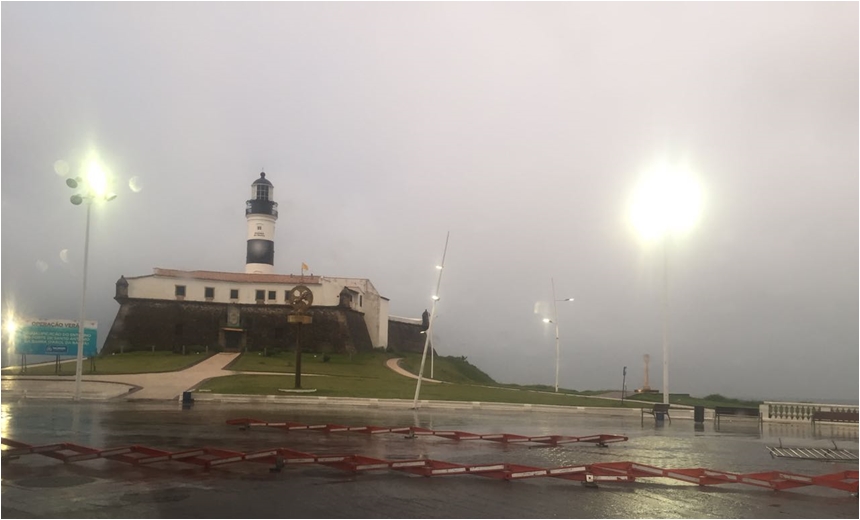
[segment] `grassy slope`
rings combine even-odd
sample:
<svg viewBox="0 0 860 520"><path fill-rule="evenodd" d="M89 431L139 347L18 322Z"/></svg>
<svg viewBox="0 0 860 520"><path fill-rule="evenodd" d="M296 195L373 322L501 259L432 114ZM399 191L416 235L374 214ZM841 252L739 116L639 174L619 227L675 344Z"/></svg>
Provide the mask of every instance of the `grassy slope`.
<svg viewBox="0 0 860 520"><path fill-rule="evenodd" d="M752 401L729 398L716 394L709 395L703 398L697 398L689 396L689 394L670 394L670 403L693 406L704 406L707 408L712 408L719 406L750 408L757 408L761 403L761 401ZM654 403L662 403L662 393L650 393L648 394L634 394L628 397L632 400Z"/></svg>
<svg viewBox="0 0 860 520"><path fill-rule="evenodd" d="M84 375L134 374L139 373L167 372L181 370L203 360L209 356L205 354L191 354L183 355L160 351L153 352L132 352L96 358L96 371L92 373L90 361L85 358L82 368ZM25 375L56 375L54 363L27 368ZM76 360L62 361L60 375L74 375ZM2 375L17 375L22 373L19 368L13 369L2 369Z"/></svg>
<svg viewBox="0 0 860 520"><path fill-rule="evenodd" d="M384 365L391 357L402 357L401 366L412 373L417 373L421 360L420 354L387 354L380 351L353 355L331 354L328 362L323 361L323 355L305 354L302 358L303 387L317 389L314 395L330 396L413 399L416 381L399 375ZM601 392L589 391L580 393L563 389L556 395L548 385L501 385L462 357L436 357L434 364L434 378L451 384L424 383L421 392L421 399L617 407L621 406L620 401L587 398ZM272 372L273 376L259 375L237 375L212 379L199 387L217 393L268 395L284 394L278 389L293 389L294 375L276 375L295 372L295 353L281 353L269 356L248 353L239 357L229 368L237 371ZM180 355L167 352L133 352L97 358L95 374L127 374L181 370L206 358L205 354ZM674 404L691 405L756 407L758 402L737 400L714 395L699 399L683 394L672 394L670 401ZM624 403L624 407L643 407L662 400L662 394L634 394ZM28 368L26 375L55 375L54 364ZM62 363L61 375L73 375L74 360ZM84 360L84 374L91 374L89 360ZM20 370L3 369L3 374L19 374ZM425 376L429 377L429 359L425 363Z"/></svg>
<svg viewBox="0 0 860 520"><path fill-rule="evenodd" d="M420 354L392 354L373 352L350 356L343 354L330 354L329 362L324 362L322 355L305 354L302 358L303 389L316 389L315 395L324 396L413 399L416 381L399 375L384 366L391 357L405 358L399 362L403 368L417 374L421 359ZM580 395L574 391L562 389L556 395L548 385L501 385L462 357L436 357L434 364L434 378L451 383L447 384L424 383L421 392L421 399L545 404L620 407L620 401L589 398L585 397L603 392L587 391ZM293 373L295 366L295 353L283 353L267 356L256 353L250 353L239 357L229 368L238 371L273 372L272 376L238 375L212 379L200 387L215 393L252 394L256 395L285 394L278 389L293 389L295 379L293 375L278 376L277 373ZM675 404L713 406L754 406L758 403L728 399L721 396L711 396L707 399L692 398L685 394L673 394L670 401ZM624 407L645 407L662 400L661 394L633 395L624 403ZM425 376L429 377L429 358L425 363Z"/></svg>
<svg viewBox="0 0 860 520"><path fill-rule="evenodd" d="M491 377L467 361L465 357L457 357L451 356L441 357L437 356L433 361L433 378L438 380L455 383L498 385ZM400 363L401 367L415 375L419 372L421 361L421 354L402 354L398 356L404 358ZM425 364L424 376L429 378L431 361L428 354Z"/></svg>
<svg viewBox="0 0 860 520"><path fill-rule="evenodd" d="M402 364L407 370L420 365L420 354L394 355L378 352L354 355L352 359L345 354L330 354L330 362L323 362L321 355L302 355L302 388L316 389L315 396L333 396L410 399L414 397L416 380L398 375L384 365L391 357L406 357ZM421 399L468 401L525 403L582 406L622 406L618 401L599 401L567 394L555 395L509 388L497 384L487 375L460 357L436 358L434 372L435 378L455 381L451 384L424 383L421 392ZM293 375L239 375L216 378L206 382L199 388L217 393L252 394L256 395L285 394L278 389L293 389L295 379ZM229 369L240 371L279 372L293 372L295 365L294 353L263 356L251 353L241 356ZM625 407L641 407L643 404L625 403ZM429 363L424 372L429 376Z"/></svg>

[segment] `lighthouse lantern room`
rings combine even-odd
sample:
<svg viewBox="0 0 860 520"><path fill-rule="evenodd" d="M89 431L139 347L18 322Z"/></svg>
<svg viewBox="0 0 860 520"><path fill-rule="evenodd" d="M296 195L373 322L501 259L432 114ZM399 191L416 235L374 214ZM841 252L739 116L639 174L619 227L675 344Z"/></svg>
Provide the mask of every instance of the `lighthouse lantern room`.
<svg viewBox="0 0 860 520"><path fill-rule="evenodd" d="M252 183L252 198L246 202L247 238L246 273L256 273L269 274L273 273L274 255L274 242L275 224L278 217L278 205L273 199L274 186L265 178L266 174L262 172L259 178Z"/></svg>

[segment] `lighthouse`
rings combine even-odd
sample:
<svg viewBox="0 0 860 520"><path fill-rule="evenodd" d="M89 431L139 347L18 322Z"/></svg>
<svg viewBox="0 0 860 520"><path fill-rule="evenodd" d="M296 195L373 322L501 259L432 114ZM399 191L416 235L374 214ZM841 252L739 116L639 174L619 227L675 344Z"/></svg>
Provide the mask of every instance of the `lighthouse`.
<svg viewBox="0 0 860 520"><path fill-rule="evenodd" d="M275 224L278 217L277 204L273 199L273 185L266 177L265 173L261 172L259 178L252 183L251 198L246 203L247 237L246 273L250 274L254 273L273 274Z"/></svg>

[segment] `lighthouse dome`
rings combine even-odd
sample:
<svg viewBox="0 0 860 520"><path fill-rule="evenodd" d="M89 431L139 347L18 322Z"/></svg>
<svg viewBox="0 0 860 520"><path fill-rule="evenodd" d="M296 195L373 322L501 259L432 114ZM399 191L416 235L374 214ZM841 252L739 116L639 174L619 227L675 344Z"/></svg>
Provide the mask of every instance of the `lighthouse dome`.
<svg viewBox="0 0 860 520"><path fill-rule="evenodd" d="M260 174L260 178L259 178L252 183L252 186L260 185L273 186L271 182L265 178L266 176L265 172L261 172Z"/></svg>

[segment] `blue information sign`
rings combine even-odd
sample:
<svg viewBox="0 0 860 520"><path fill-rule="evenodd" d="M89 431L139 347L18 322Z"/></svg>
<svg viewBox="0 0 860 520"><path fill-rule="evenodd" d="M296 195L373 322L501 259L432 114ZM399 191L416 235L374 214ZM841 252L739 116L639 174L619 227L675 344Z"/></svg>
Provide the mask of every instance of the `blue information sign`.
<svg viewBox="0 0 860 520"><path fill-rule="evenodd" d="M15 350L17 354L44 355L77 356L78 346L78 322L66 320L34 320L25 323L17 329L15 336ZM88 357L97 355L97 321L85 321L83 349L84 356Z"/></svg>

